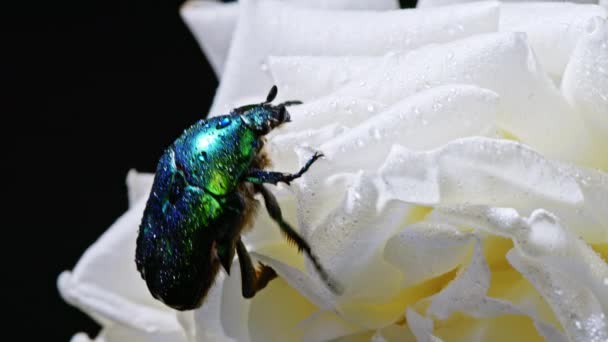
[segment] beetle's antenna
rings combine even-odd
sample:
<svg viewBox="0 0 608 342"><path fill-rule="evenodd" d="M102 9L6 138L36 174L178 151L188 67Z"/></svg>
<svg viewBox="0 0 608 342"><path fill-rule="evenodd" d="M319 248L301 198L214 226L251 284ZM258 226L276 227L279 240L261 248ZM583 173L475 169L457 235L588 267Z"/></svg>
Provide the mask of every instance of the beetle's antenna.
<svg viewBox="0 0 608 342"><path fill-rule="evenodd" d="M266 100L263 104L268 104L272 102L276 97L278 92L278 89L276 85L273 85L268 94Z"/></svg>
<svg viewBox="0 0 608 342"><path fill-rule="evenodd" d="M278 106L288 107L289 106L295 105L299 105L303 104L303 102L298 100L293 100L291 101L287 101L280 104Z"/></svg>

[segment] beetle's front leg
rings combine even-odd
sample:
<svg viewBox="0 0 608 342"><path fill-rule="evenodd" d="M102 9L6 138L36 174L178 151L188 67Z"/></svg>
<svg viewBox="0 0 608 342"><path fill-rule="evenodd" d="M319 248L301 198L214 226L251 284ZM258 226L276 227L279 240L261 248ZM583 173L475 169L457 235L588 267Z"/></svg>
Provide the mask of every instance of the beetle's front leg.
<svg viewBox="0 0 608 342"><path fill-rule="evenodd" d="M276 199L272 193L261 184L254 185L256 191L262 194L268 212L270 216L279 226L282 232L290 242L296 245L299 250L307 255L311 261L317 272L320 276L334 293L339 294L343 291L341 287L329 274L323 267L317 257L313 252L309 244L300 236L298 232L293 229L290 224L283 219L281 209Z"/></svg>
<svg viewBox="0 0 608 342"><path fill-rule="evenodd" d="M267 286L269 281L277 277L276 272L271 268L262 264L259 270L256 270L253 265L249 254L241 240L239 238L236 248L239 259L241 272L242 294L244 298L251 298L260 290Z"/></svg>
<svg viewBox="0 0 608 342"><path fill-rule="evenodd" d="M283 182L289 185L291 181L300 177L306 172L314 162L323 156L323 153L316 152L298 172L294 174L278 172L261 170L250 170L244 179L247 181L256 184L268 183L276 185L279 182Z"/></svg>

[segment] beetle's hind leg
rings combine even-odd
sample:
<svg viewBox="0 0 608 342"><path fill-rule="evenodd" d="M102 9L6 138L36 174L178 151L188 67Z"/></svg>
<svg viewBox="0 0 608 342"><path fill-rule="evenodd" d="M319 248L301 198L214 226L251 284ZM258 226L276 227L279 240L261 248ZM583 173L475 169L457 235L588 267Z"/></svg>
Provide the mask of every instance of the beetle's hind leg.
<svg viewBox="0 0 608 342"><path fill-rule="evenodd" d="M271 280L277 277L276 272L271 268L260 263L260 267L257 271L252 263L250 256L246 248L240 239L239 239L236 246L237 254L238 254L241 272L242 294L244 298L252 298L257 292L266 287Z"/></svg>
<svg viewBox="0 0 608 342"><path fill-rule="evenodd" d="M289 185L291 181L300 177L306 172L314 162L323 156L323 153L316 152L298 172L294 174L270 171L261 170L255 169L249 171L245 178L246 181L256 184L269 183L275 185L280 182L283 182Z"/></svg>
<svg viewBox="0 0 608 342"><path fill-rule="evenodd" d="M261 184L255 184L254 187L263 196L267 210L270 216L279 226L282 232L290 242L296 245L299 251L305 253L309 258L320 276L323 280L334 293L338 294L342 292L340 285L336 282L322 266L317 257L312 251L310 245L283 219L281 209L276 199L272 193Z"/></svg>

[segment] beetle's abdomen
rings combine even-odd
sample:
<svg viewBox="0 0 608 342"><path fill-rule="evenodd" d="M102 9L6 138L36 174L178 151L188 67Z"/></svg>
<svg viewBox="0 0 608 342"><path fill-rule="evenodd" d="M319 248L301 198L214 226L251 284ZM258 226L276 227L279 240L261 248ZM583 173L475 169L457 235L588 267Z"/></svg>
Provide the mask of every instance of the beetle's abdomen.
<svg viewBox="0 0 608 342"><path fill-rule="evenodd" d="M137 241L136 258L137 267L154 297L174 308L181 310L191 309L197 307L206 294L218 270L219 264L212 254L213 241L221 235L225 224L237 224L233 220L239 221L241 217L230 208L225 208L225 198L217 198L205 190L189 184L182 172L174 167L172 150L170 148L160 160L157 170L152 191L147 203Z"/></svg>
<svg viewBox="0 0 608 342"><path fill-rule="evenodd" d="M234 191L239 182L241 177L249 168L252 161L261 146L258 136L243 124L238 116L219 116L196 124L185 132L174 144L176 169L182 170L189 183L205 189L216 195L223 195Z"/></svg>

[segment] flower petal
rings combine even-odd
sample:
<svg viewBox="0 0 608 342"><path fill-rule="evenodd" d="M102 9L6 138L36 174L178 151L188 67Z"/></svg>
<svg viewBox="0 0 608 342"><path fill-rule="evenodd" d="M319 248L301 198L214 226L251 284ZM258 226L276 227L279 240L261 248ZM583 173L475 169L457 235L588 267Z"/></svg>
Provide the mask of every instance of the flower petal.
<svg viewBox="0 0 608 342"><path fill-rule="evenodd" d="M608 323L605 314L608 293L606 286L608 275L608 265L587 245L561 226L555 217L543 210L537 210L527 219L521 218L514 209L498 208L468 207L456 209L438 209L429 216L430 220L462 225L489 231L493 233L511 237L516 243L516 248L507 254L508 261L531 282L552 307L570 339L575 340L603 340L608 332Z"/></svg>
<svg viewBox="0 0 608 342"><path fill-rule="evenodd" d="M84 254L72 272L65 272L61 274L58 280L59 291L65 300L88 313L103 325L113 321L144 332L171 333L182 330L174 312L152 297L145 283L138 273L134 264L135 244L138 228L147 199L143 198L117 220Z"/></svg>
<svg viewBox="0 0 608 342"><path fill-rule="evenodd" d="M289 0L290 3L300 6L305 7L324 9L334 9L371 10L386 10L399 8L398 1L394 0Z"/></svg>
<svg viewBox="0 0 608 342"><path fill-rule="evenodd" d="M222 76L226 59L239 13L239 7L238 3L225 3L213 0L209 1L205 0L188 0L181 6L180 13L182 18L189 28L201 47L214 71L218 78Z"/></svg>
<svg viewBox="0 0 608 342"><path fill-rule="evenodd" d="M585 287L569 275L549 269L539 261L527 257L514 248L507 256L510 263L528 279L551 305L565 330L569 339L575 341L604 341L608 339L608 325L605 314L594 295Z"/></svg>
<svg viewBox="0 0 608 342"><path fill-rule="evenodd" d="M212 341L234 341L225 334L222 324L222 307L223 289L224 291L223 283L225 280L225 275L223 273L218 274L214 284L209 291L202 306L193 312L194 330L195 341L203 342ZM228 294L241 297L241 292ZM236 273L241 270L235 269Z"/></svg>
<svg viewBox="0 0 608 342"><path fill-rule="evenodd" d="M483 205L515 208L524 215L528 215L537 208L545 208L557 214L573 232L590 242L603 243L608 242L608 234L605 228L608 224L608 215L604 209L608 202L608 175L553 162L520 144L511 141L480 138L466 138L449 144L442 148L428 152L414 152L395 146L379 172L380 178L376 182L380 192L379 207L393 199L424 205L452 205L456 204Z"/></svg>
<svg viewBox="0 0 608 342"><path fill-rule="evenodd" d="M512 141L475 137L457 140L431 152L413 152L398 146L394 147L384 166L379 169L380 176L388 188L401 200L417 203L418 192L408 193L404 182L433 182L434 184L422 186L414 183L410 186L423 189L439 189L441 198L435 203L448 204L454 203L481 204L497 206L511 206L517 208L535 207L540 203L553 201L575 205L581 204L584 198L576 181L554 164L523 145ZM412 178L399 178L399 171L408 169L407 174L423 174L429 170L435 170L436 177ZM401 189L391 186L396 181L400 183ZM405 165L404 163L415 160L419 163Z"/></svg>
<svg viewBox="0 0 608 342"><path fill-rule="evenodd" d="M335 301L335 296L330 292L328 288L317 282L307 274L293 267L274 258L253 252L251 255L263 263L273 268L279 276L287 282L291 287L295 289L308 300L320 308L326 310L333 308Z"/></svg>
<svg viewBox="0 0 608 342"><path fill-rule="evenodd" d="M132 169L128 172L126 181L127 185L128 193L129 207L131 207L136 203L143 198L147 198L151 189L154 178L154 174L137 172L136 170Z"/></svg>
<svg viewBox="0 0 608 342"><path fill-rule="evenodd" d="M126 341L139 342L160 342L167 341L184 342L188 341L182 331L172 332L144 332L126 327L119 324L114 324L107 327L104 327L99 334L93 341L86 334L82 333L75 335L71 340L71 342L87 342L91 341L98 342L122 342Z"/></svg>
<svg viewBox="0 0 608 342"><path fill-rule="evenodd" d="M397 267L402 271L404 278L402 285L404 287L415 285L453 270L465 262L467 257L470 253L473 240L471 234L462 233L450 226L438 224L431 224L422 222L404 227L400 232L389 239L386 244L384 251L384 257L388 262Z"/></svg>
<svg viewBox="0 0 608 342"><path fill-rule="evenodd" d="M251 300L248 319L249 333L252 342L264 341L301 341L304 333L299 327L299 323L311 315L319 309L299 294L296 289L291 288L282 278L277 278L269 283L266 288L258 293Z"/></svg>
<svg viewBox="0 0 608 342"><path fill-rule="evenodd" d="M566 2L540 2L536 3L507 3L501 5L499 31L525 32L539 62L550 75L559 80L578 41L584 34L587 21L596 16L606 17L606 11L599 6L586 4L577 4Z"/></svg>
<svg viewBox="0 0 608 342"><path fill-rule="evenodd" d="M585 119L588 125L595 135L597 143L597 153L604 153L608 147L608 21L598 18L594 18L587 23L586 30L573 52L563 77L562 90L567 100ZM608 165L606 165L604 171L608 171Z"/></svg>
<svg viewBox="0 0 608 342"><path fill-rule="evenodd" d="M433 335L434 325L434 321L419 314L415 310L408 308L406 312L406 318L409 326L412 332L415 336L418 342L441 342L441 339Z"/></svg>
<svg viewBox="0 0 608 342"><path fill-rule="evenodd" d="M271 80L267 72L268 66L265 59L270 55L327 55L331 56L352 55L380 55L392 50L410 49L433 42L443 42L465 37L482 32L496 31L498 17L497 3L488 3L481 5L421 10L369 11L329 11L298 8L278 1L247 0L241 3L242 11L231 48L223 77L211 111L213 115L228 111L238 105L237 101L245 97L253 97L271 86Z"/></svg>
<svg viewBox="0 0 608 342"><path fill-rule="evenodd" d="M329 310L324 310L315 313L299 324L300 329L302 329L304 333L302 340L307 342L326 341L334 340L338 338L345 337L360 333L365 331L364 328L348 322L343 319L334 312Z"/></svg>
<svg viewBox="0 0 608 342"><path fill-rule="evenodd" d="M396 104L389 109L370 118L353 128L320 146L320 150L325 154L333 170L344 172L352 172L360 169L373 170L384 161L392 145L396 143L415 150L432 149L457 138L493 133L498 107L497 95L487 90L465 85L452 85L429 89L408 98ZM350 158L354 154L358 154L359 158Z"/></svg>
<svg viewBox="0 0 608 342"><path fill-rule="evenodd" d="M277 97L277 101L296 99L303 101L308 101L325 95L354 79L359 79L373 68L378 61L379 57L361 56L350 56L269 56L268 65L274 82L281 91ZM310 82L300 83L301 78L314 78ZM309 86L315 84L314 88Z"/></svg>
<svg viewBox="0 0 608 342"><path fill-rule="evenodd" d="M445 319L451 315L454 311L459 311L470 310L478 306L485 296L489 287L490 277L490 271L483 255L480 239L477 237L474 249L473 255L470 262L454 281L450 282L447 287L433 297L426 314L434 316L440 319Z"/></svg>
<svg viewBox="0 0 608 342"><path fill-rule="evenodd" d="M608 156L604 154L597 154L583 121L571 109L553 83L544 73L536 62L524 35L519 33L502 33L496 34L480 35L446 44L429 46L401 55L388 56L367 78L355 80L330 95L335 96L351 96L376 100L390 105L424 89L441 85L457 83L473 84L493 91L500 96L499 127L551 158L572 161L584 165L598 167L608 162ZM570 141L578 141L572 145Z"/></svg>

